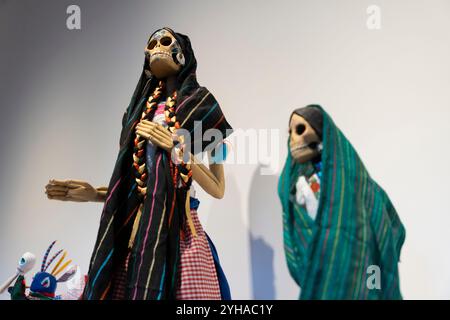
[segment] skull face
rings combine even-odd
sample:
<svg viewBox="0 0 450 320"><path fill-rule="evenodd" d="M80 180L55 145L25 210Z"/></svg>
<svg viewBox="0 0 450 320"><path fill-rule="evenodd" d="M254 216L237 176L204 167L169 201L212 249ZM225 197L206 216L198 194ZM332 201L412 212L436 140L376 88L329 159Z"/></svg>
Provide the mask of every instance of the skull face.
<svg viewBox="0 0 450 320"><path fill-rule="evenodd" d="M150 39L145 49L145 53L149 62L151 72L157 79L163 79L178 73L184 64L184 57L181 46L171 32L165 29L161 29L154 33Z"/></svg>
<svg viewBox="0 0 450 320"><path fill-rule="evenodd" d="M31 270L34 266L36 260L35 255L29 252L26 252L21 258L19 261L18 267L17 270L23 274L24 274Z"/></svg>
<svg viewBox="0 0 450 320"><path fill-rule="evenodd" d="M313 128L311 126L304 118L296 114L293 114L291 119L289 128L290 140L290 151L292 156L294 160L301 163L305 163L315 158L320 154L319 147L320 143L321 143L320 139Z"/></svg>

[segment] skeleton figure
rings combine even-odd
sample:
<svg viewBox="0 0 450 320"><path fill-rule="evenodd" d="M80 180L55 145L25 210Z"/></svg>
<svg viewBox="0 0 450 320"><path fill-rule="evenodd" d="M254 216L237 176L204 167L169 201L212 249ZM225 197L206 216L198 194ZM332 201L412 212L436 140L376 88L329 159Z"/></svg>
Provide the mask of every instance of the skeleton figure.
<svg viewBox="0 0 450 320"><path fill-rule="evenodd" d="M96 245L92 256L88 280L84 294L84 299L229 299L229 289L220 267L214 247L199 223L196 212L199 202L193 196L192 181L196 182L210 195L219 199L223 197L225 181L222 161L210 161L209 168L196 159L193 152L199 146L200 151L208 153L209 159L213 159L212 153L223 146L222 142L231 132L231 128L212 94L206 88L199 86L196 77L196 60L188 37L164 27L152 34L144 50L145 56L144 67L130 104L123 117L119 156L108 187L93 188L88 182L73 180L51 180L46 187L47 198L66 201L100 201L105 202ZM220 132L221 138L209 144L199 140L209 128ZM196 256L194 267L189 265L189 257L206 251L206 256ZM200 128L194 123L202 121ZM208 281L198 282L206 277ZM206 282L210 287L204 288ZM177 134L183 130L184 134Z"/></svg>
<svg viewBox="0 0 450 320"><path fill-rule="evenodd" d="M320 193L320 177L321 175L320 166L322 146L321 138L322 134L322 126L323 120L321 110L311 106L305 108L297 109L292 113L289 126L289 133L290 137L289 142L290 152L294 161L304 164L311 161L314 166L315 170L308 174L299 176L296 185L296 201L305 208L310 216L314 219L317 213L318 207L318 200Z"/></svg>
<svg viewBox="0 0 450 320"><path fill-rule="evenodd" d="M405 237L405 230L393 206L384 190L371 178L354 148L325 111L318 105L311 105L304 108L296 109L292 114L289 122L290 134L288 144L290 150L282 173L279 180L278 191L283 210L284 244L286 259L290 274L301 288L300 299L401 299L398 271L398 264L400 253ZM378 267L373 275L374 266Z"/></svg>

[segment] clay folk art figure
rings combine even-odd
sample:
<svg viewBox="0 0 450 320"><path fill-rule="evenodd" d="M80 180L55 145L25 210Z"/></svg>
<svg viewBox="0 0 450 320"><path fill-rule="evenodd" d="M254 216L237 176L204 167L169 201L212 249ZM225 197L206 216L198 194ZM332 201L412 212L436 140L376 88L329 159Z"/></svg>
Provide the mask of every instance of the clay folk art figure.
<svg viewBox="0 0 450 320"><path fill-rule="evenodd" d="M292 277L301 288L300 299L402 299L399 284L398 264L400 253L405 237L405 230L392 204L384 190L371 178L353 147L326 112L317 104L295 110L291 115L289 123L289 151L284 168L279 180L278 191L283 210L284 240L285 254L289 271Z"/></svg>
<svg viewBox="0 0 450 320"><path fill-rule="evenodd" d="M34 275L30 287L27 287L25 280L25 274L33 268L36 260L34 254L28 252L23 255L19 261L16 274L5 283L0 290L2 292L15 280L14 285L8 289L11 296L11 300L48 300L63 299L62 296L56 296L56 291L58 283L62 283L70 281L76 274L78 269L76 265L69 266L72 260L65 261L67 253L62 250L57 251L51 258L49 255L56 241L53 241L48 248L44 255L41 266L40 271ZM49 268L53 262L56 262L51 270ZM66 293L63 297L66 299L70 296ZM55 278L60 274L59 278Z"/></svg>
<svg viewBox="0 0 450 320"><path fill-rule="evenodd" d="M152 34L145 49L145 58L142 73L130 103L123 117L119 152L114 170L108 187L93 188L88 182L73 180L63 181L51 180L45 189L49 199L68 201L100 201L104 203L97 240L92 256L83 299L230 299L228 285L221 268L214 246L200 225L197 215L198 201L192 188L192 180L196 181L208 194L219 199L223 197L225 184L221 152L224 146L223 141L232 131L215 98L206 88L199 85L196 79L196 60L188 37L175 32L168 28L163 28ZM193 156L200 152L207 152L210 160L208 168ZM203 138L211 130L215 133L211 139Z"/></svg>

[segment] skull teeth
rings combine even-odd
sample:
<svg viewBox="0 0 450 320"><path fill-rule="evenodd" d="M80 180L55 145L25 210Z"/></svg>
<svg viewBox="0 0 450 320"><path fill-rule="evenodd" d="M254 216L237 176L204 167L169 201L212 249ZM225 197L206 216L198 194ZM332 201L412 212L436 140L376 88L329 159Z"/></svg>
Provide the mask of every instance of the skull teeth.
<svg viewBox="0 0 450 320"><path fill-rule="evenodd" d="M154 53L153 52L152 56L160 55L164 55L170 57L170 54L166 53L168 52L159 51Z"/></svg>
<svg viewBox="0 0 450 320"><path fill-rule="evenodd" d="M305 149L309 147L309 144L305 144L307 143L303 144L302 145L291 148L291 152L292 152Z"/></svg>

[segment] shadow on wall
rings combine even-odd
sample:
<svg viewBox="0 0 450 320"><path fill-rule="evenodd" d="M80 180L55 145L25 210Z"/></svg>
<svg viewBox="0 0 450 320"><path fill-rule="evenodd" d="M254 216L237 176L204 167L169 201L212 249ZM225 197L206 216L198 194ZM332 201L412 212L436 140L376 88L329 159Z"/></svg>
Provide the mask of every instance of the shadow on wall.
<svg viewBox="0 0 450 320"><path fill-rule="evenodd" d="M280 237L281 231L278 225L274 222L279 220L274 216L280 214L278 202L277 189L278 175L261 175L262 165L258 165L253 175L251 182L249 196L249 229L251 260L252 294L254 299L261 299L272 300L276 299L275 280L275 250L281 249L282 245Z"/></svg>
<svg viewBox="0 0 450 320"><path fill-rule="evenodd" d="M232 201L224 199L220 200L214 200L210 209L207 221L204 227L217 249L220 262L230 287L232 299L248 299L246 292L249 274L241 267L247 262L247 252L245 243L247 239L247 230L242 220L241 199L239 185L236 179L233 175L226 175L226 188L225 197L233 200ZM201 215L202 206L200 205L199 211ZM242 263L235 263L238 261Z"/></svg>
<svg viewBox="0 0 450 320"><path fill-rule="evenodd" d="M252 298L258 300L275 300L274 267L274 251L266 241L260 237L253 237L251 231L250 233L251 266L252 288Z"/></svg>

